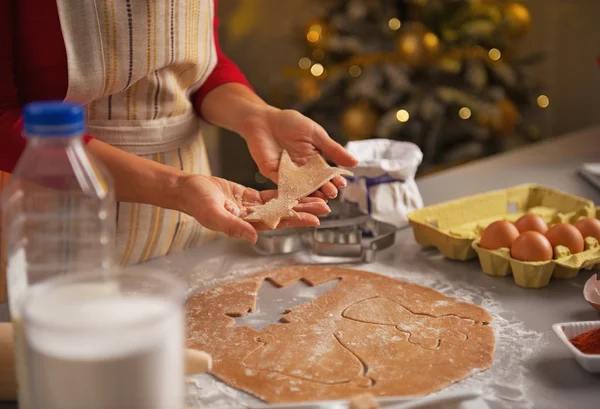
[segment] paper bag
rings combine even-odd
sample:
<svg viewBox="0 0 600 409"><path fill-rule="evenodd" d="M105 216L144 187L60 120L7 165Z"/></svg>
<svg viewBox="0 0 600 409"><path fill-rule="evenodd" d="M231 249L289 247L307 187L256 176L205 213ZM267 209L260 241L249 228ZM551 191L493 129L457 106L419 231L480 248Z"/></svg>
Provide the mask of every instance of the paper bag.
<svg viewBox="0 0 600 409"><path fill-rule="evenodd" d="M374 219L403 227L408 223L406 215L410 212L423 207L423 201L415 181L414 177L418 167L422 161L423 155L419 147L412 143L395 141L384 139L371 139L369 140L349 142L345 148L359 160L359 165L351 169L355 177L347 177L348 185L342 192L340 198L343 201L356 203L364 213L371 215Z"/></svg>

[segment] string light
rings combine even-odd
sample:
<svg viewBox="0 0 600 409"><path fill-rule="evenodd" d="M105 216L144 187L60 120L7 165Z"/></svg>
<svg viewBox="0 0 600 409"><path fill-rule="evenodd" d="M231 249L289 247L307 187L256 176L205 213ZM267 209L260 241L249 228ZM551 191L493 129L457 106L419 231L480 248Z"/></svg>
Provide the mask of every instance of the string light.
<svg viewBox="0 0 600 409"><path fill-rule="evenodd" d="M362 71L360 67L358 65L354 65L349 68L349 75L355 78L361 75Z"/></svg>
<svg viewBox="0 0 600 409"><path fill-rule="evenodd" d="M501 57L501 53L497 48L493 48L489 50L488 55L490 59L494 61L498 61Z"/></svg>
<svg viewBox="0 0 600 409"><path fill-rule="evenodd" d="M298 66L303 69L307 69L311 67L312 61L307 57L302 57L299 61Z"/></svg>
<svg viewBox="0 0 600 409"><path fill-rule="evenodd" d="M401 21L397 18L391 18L388 23L389 28L394 31L397 31L401 26Z"/></svg>
<svg viewBox="0 0 600 409"><path fill-rule="evenodd" d="M401 109L397 111L396 116L397 120L400 122L404 123L408 121L410 117L409 112L403 109Z"/></svg>
<svg viewBox="0 0 600 409"><path fill-rule="evenodd" d="M312 43L316 43L320 40L322 31L322 27L320 25L316 24L311 26L307 34L307 40Z"/></svg>
<svg viewBox="0 0 600 409"><path fill-rule="evenodd" d="M437 48L439 44L439 40L437 36L433 33L429 32L424 35L423 40L423 42L427 47L429 50Z"/></svg>
<svg viewBox="0 0 600 409"><path fill-rule="evenodd" d="M538 106L542 108L546 108L548 107L550 102L548 97L547 96L542 94L537 97L537 102Z"/></svg>
<svg viewBox="0 0 600 409"><path fill-rule="evenodd" d="M314 59L319 60L323 59L324 57L324 51L321 49L315 49L312 54Z"/></svg>
<svg viewBox="0 0 600 409"><path fill-rule="evenodd" d="M323 65L316 63L318 64L314 64L310 69L312 75L317 77L323 74L324 70L324 69Z"/></svg>
<svg viewBox="0 0 600 409"><path fill-rule="evenodd" d="M458 115L459 113L460 118L465 119L465 120L470 118L472 114L471 110L467 107L462 107L459 111Z"/></svg>

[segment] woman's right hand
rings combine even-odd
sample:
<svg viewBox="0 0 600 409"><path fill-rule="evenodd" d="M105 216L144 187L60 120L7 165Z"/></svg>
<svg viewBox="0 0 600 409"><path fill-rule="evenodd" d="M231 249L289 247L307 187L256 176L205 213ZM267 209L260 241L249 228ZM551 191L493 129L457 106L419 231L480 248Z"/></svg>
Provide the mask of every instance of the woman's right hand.
<svg viewBox="0 0 600 409"><path fill-rule="evenodd" d="M177 183L180 197L182 197L182 206L179 210L193 217L202 225L211 230L221 232L233 238L240 238L255 244L258 237L257 231L268 230L268 227L261 223L250 223L242 219L249 213L249 207L261 205L277 196L277 190L258 191L221 178L198 175L185 174L180 177ZM294 209L300 215L299 219L282 220L277 228L315 226L319 225L318 216L329 214L330 210L325 200L314 197L304 198Z"/></svg>

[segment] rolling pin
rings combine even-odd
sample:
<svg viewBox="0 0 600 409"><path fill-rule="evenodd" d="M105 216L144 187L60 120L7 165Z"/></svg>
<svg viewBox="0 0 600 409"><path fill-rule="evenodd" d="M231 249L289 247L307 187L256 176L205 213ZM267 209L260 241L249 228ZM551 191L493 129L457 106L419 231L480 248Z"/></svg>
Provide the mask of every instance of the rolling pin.
<svg viewBox="0 0 600 409"><path fill-rule="evenodd" d="M0 323L0 401L12 401L16 400L17 390L13 345L13 335L12 324L8 323Z"/></svg>
<svg viewBox="0 0 600 409"><path fill-rule="evenodd" d="M15 401L17 398L17 386L15 370L13 334L12 324L8 323L0 323L0 401ZM185 375L188 376L205 372L211 369L212 363L211 356L204 352L191 349L185 349Z"/></svg>

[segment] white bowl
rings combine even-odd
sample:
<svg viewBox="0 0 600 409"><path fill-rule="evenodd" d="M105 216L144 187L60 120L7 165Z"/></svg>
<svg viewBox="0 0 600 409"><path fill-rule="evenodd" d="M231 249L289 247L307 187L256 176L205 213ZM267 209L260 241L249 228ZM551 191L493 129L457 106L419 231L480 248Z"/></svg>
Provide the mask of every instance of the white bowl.
<svg viewBox="0 0 600 409"><path fill-rule="evenodd" d="M581 334L595 329L600 327L600 321L582 321L580 322L570 322L553 324L552 328L558 337L567 347L572 353L577 361L586 371L594 373L600 373L600 354L585 354L578 350L569 340Z"/></svg>

